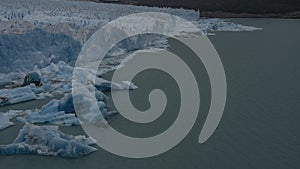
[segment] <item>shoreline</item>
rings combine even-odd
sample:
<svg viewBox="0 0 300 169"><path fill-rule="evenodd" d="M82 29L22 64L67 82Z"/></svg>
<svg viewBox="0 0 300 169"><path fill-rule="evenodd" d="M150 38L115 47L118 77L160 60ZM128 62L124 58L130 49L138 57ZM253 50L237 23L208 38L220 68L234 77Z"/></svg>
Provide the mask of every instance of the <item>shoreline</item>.
<svg viewBox="0 0 300 169"><path fill-rule="evenodd" d="M199 9L201 13L200 17L213 18L271 18L292 19L300 19L300 10L297 9L279 13L273 12L260 13L260 11L258 12L242 12L238 13L229 11L233 9L228 9L228 11L226 11L218 9L212 9L215 7L209 7L202 9L193 4L188 2L183 6L174 5L174 4L166 2L162 4L158 4L154 2L145 2L141 2L129 0L75 0L78 1L91 1L97 3L108 3L112 4L129 5L139 6L156 7L168 7L178 9L180 8L193 10L197 10Z"/></svg>
<svg viewBox="0 0 300 169"><path fill-rule="evenodd" d="M262 18L279 19L300 19L300 11L296 11L282 14L268 13L270 14L261 14L243 13L235 13L219 11L203 11L205 12L201 12L201 17L214 18Z"/></svg>

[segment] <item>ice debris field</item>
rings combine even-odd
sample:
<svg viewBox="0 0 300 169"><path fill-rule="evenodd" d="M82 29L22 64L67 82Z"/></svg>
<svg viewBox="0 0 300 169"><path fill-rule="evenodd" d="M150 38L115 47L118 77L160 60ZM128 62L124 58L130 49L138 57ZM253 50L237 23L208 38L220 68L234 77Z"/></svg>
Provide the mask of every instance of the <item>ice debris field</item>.
<svg viewBox="0 0 300 169"><path fill-rule="evenodd" d="M12 118L26 124L23 128L13 143L0 146L0 155L33 154L77 158L96 151L95 147L89 146L95 143L93 139L82 136L74 136L63 134L57 126L73 126L82 123L78 118L73 103L74 98L82 100L82 105L89 109L82 118L90 122L104 122L119 112L108 110L106 104L107 97L105 92L123 90L132 90L138 88L133 83L126 81L119 84L111 82L101 78L101 74L113 70L132 52L147 48L168 48L167 40L161 37L154 37L144 36L130 38L120 43L109 52L99 68L98 72L90 72L86 71L82 85L87 92L95 95L72 92L72 81L74 66L77 57L83 45L94 32L107 23L122 16L142 12L161 12L176 15L190 21L199 27L206 35L218 31L253 31L259 29L249 26L245 26L224 21L220 19L207 19L199 18L199 12L191 10L123 5L61 0L27 0L21 1L1 0L0 7L0 107L58 95L64 95L58 100L54 98L40 109L24 110L11 110L7 112L0 113L0 131L13 125ZM97 102L97 108L90 106L93 102ZM96 79L89 79L91 73L95 75ZM182 27L186 32L190 31L189 27ZM174 32L173 36L178 35ZM158 25L163 29L162 25Z"/></svg>

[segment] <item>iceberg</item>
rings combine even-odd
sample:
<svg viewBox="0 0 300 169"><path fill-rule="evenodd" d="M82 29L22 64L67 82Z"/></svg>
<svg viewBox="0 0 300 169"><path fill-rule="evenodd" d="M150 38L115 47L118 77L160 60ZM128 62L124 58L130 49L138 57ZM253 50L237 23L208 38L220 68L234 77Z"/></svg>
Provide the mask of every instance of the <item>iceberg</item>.
<svg viewBox="0 0 300 169"><path fill-rule="evenodd" d="M115 111L108 111L106 107L106 103L105 102L107 98L102 92L118 91L123 90L132 90L138 88L136 85L131 82L127 81L123 81L121 84L109 81L96 76L95 72L87 68L80 68L78 67L74 73L74 78L72 82L73 88L72 92L73 100L75 104L76 112L79 117L78 117L83 123L86 122L98 125L102 125L107 123L107 119L119 113Z"/></svg>
<svg viewBox="0 0 300 169"><path fill-rule="evenodd" d="M22 85L25 74L24 72L15 72L0 76L1 81L5 81L2 83L3 87L0 91L0 106L9 105L36 99L42 99L46 97L52 97L55 95L71 92L71 80L73 71L73 67L69 65L62 61L60 61L56 64L53 63L46 67L39 70L36 66L33 70L39 74L40 74L41 80L41 85L37 87L33 82L30 86L18 87ZM5 86L11 86L13 85L18 88L5 88Z"/></svg>
<svg viewBox="0 0 300 169"><path fill-rule="evenodd" d="M107 98L108 97L99 91L93 86L89 85L86 86L82 87L82 90L86 91L84 92L79 92L73 91L73 98L76 105L77 106L73 105L76 109L77 116L78 115L80 115L79 118L82 122L87 122L95 124L101 124L106 123L106 119L116 114L118 114L118 112L113 111L109 111L108 112L107 107L105 102ZM93 92L92 90L96 91L95 92L95 96L93 96Z"/></svg>
<svg viewBox="0 0 300 169"><path fill-rule="evenodd" d="M24 86L26 87L21 87L13 89L1 89L0 92L0 106L8 105L10 104L14 104L31 100L34 100L38 98L34 92L33 93L32 86Z"/></svg>
<svg viewBox="0 0 300 169"><path fill-rule="evenodd" d="M53 124L57 125L66 126L79 125L80 123L76 116L76 112L74 104L73 99L81 101L77 102L77 107L79 110L89 110L82 117L86 120L90 122L96 122L94 123L102 122L106 119L111 117L119 113L115 111L108 111L105 103L108 98L103 92L98 90L92 85L91 84L84 86L84 90L89 91L84 93L80 92L66 93L63 98L59 100L53 99L45 105L43 106L41 110L36 110L32 112L28 113L22 117L18 117L17 119L22 122L35 123L40 123ZM130 82L124 82L125 87L119 84L114 84L118 86L117 90L118 89L135 89L137 86ZM100 81L110 84L109 81L103 79ZM94 90L95 94L93 97L92 90Z"/></svg>
<svg viewBox="0 0 300 169"><path fill-rule="evenodd" d="M8 127L13 125L13 124L10 120L10 118L2 114L0 114L0 131Z"/></svg>
<svg viewBox="0 0 300 169"><path fill-rule="evenodd" d="M20 130L19 134L12 144L4 145L0 145L0 155L9 155L26 154L30 154L50 156L58 156L68 158L78 158L89 154L96 151L97 149L89 145L95 144L95 140L89 137L81 136L74 136L65 134L61 132L57 126L40 126L28 124L25 124L23 128Z"/></svg>
<svg viewBox="0 0 300 169"><path fill-rule="evenodd" d="M122 81L122 88L125 89L129 90L133 90L138 88L138 86L137 86L133 83L129 81Z"/></svg>
<svg viewBox="0 0 300 169"><path fill-rule="evenodd" d="M32 111L28 110L26 111L20 110L11 110L5 113L1 113L0 111L0 131L13 125L15 124L11 121L10 120L18 116L19 116L30 113Z"/></svg>
<svg viewBox="0 0 300 169"><path fill-rule="evenodd" d="M70 110L67 109L65 110L70 112L68 113L63 110L60 110L59 108L60 102L59 100L53 99L48 104L44 105L40 111L39 110L29 113L23 117L19 117L17 118L19 121L33 123L40 123L53 124L57 125L66 126L79 125L79 122L75 115L75 112L71 113Z"/></svg>

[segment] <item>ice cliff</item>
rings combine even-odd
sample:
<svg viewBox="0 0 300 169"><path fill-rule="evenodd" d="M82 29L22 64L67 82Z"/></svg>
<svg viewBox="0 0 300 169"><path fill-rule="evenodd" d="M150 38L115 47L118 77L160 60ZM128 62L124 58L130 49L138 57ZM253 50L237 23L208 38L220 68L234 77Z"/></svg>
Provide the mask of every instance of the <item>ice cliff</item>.
<svg viewBox="0 0 300 169"><path fill-rule="evenodd" d="M80 50L83 43L99 28L105 24L121 16L141 12L163 12L179 16L192 22L200 27L204 32L225 31L245 31L256 30L256 28L225 22L219 19L200 19L197 11L183 9L161 8L126 5L96 3L92 2L68 1L64 0L60 1L56 0L51 0L47 1L41 0L25 0L21 1L1 0L0 5L0 61L0 79L8 73L17 71L26 73L33 70L34 66L40 68L45 67L53 63L58 63L58 61L63 61L68 64L73 65ZM161 41L157 43L149 44L149 36L140 38L136 37L126 41L109 54L114 57L109 57L103 66L109 70L115 65L119 63L118 58L123 59L119 55L135 50L145 48L145 46L153 45L156 47L162 47L165 42ZM148 38L148 41L144 40Z"/></svg>

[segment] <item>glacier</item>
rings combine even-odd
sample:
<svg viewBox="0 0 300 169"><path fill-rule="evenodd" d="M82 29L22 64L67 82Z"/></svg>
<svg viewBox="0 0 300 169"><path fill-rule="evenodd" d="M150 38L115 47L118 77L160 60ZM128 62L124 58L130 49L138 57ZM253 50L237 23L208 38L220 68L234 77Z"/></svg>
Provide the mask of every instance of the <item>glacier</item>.
<svg viewBox="0 0 300 169"><path fill-rule="evenodd" d="M181 17L200 25L204 32L224 30L225 26L229 30L256 30L256 28L237 24L231 24L218 19L199 19L199 11L181 9L163 8L113 4L89 2L72 1L62 0L63 1L51 0L47 1L41 0L28 0L18 1L2 0L0 8L0 19L1 23L0 32L6 32L4 33L15 32L20 33L25 32L33 28L40 28L48 31L49 32L63 32L66 34L83 43L87 40L91 33L107 23L119 17L135 13L144 12L160 12L167 13Z"/></svg>
<svg viewBox="0 0 300 169"><path fill-rule="evenodd" d="M14 104L31 100L39 99L72 92L72 81L74 65L82 46L97 29L111 21L119 17L140 12L161 12L179 16L190 21L194 24L201 28L204 33L209 33L217 31L251 31L259 29L249 26L245 26L228 22L218 19L199 19L199 12L193 10L151 7L111 4L89 2L48 0L50 1L38 0L25 0L21 1L1 0L0 5L0 58L3 62L0 63L0 79L1 83L0 94L0 106ZM113 90L130 90L138 88L133 83L124 81L120 84L112 83L101 78L98 78L101 74L118 68L120 63L129 55L134 52L148 47L153 48L168 48L168 43L166 37L147 35L132 37L126 39L111 49L99 67L99 72L88 72L97 76L95 84L90 84L93 80L83 79L83 83L87 92L96 91L96 97L102 97L102 99L96 99L99 105L104 105L103 98L107 98L101 92ZM57 124L66 123L66 125L72 125L77 123L73 116L70 114L73 108L69 97L65 96L65 107L63 108L61 101L55 100L40 111L32 113L26 116L24 121L39 122L50 122L45 120L47 113L51 111L53 115L50 123ZM41 86L36 86L32 84L28 86L20 87L26 74L35 71L41 76ZM85 118L90 119L94 117L101 119L116 113L106 111L105 106L101 106L102 113L98 115L94 113L86 114ZM87 97L74 94L76 98L85 99L85 106L96 100L92 97ZM193 28L188 25L180 25L181 31L188 32L193 32ZM163 20L160 22L154 22L156 27L171 31L163 26ZM93 107L89 107L91 112L95 112L99 108ZM176 31L170 34L175 36L181 33ZM146 22L153 22L153 19L147 17ZM88 76L86 73L80 76ZM126 23L130 24L130 19ZM61 120L65 118L69 120Z"/></svg>
<svg viewBox="0 0 300 169"><path fill-rule="evenodd" d="M96 124L106 125L106 120L119 113L115 111L108 111L106 104L107 97L103 92L135 89L139 87L128 81L114 83L101 78L102 74L120 67L123 60L135 52L146 48L157 49L168 49L167 37L148 35L131 37L122 41L109 51L99 67L98 71L83 70L76 80L79 84L72 84L72 80L75 62L82 47L92 34L102 26L113 20L126 15L142 12L163 12L181 17L198 26L207 36L217 31L254 31L260 29L254 27L237 24L218 19L209 19L199 18L199 12L191 10L137 6L63 0L25 0L19 1L1 0L0 5L0 61L0 106L2 106L59 95L65 95L60 100L53 99L39 110L12 110L5 113L0 113L0 131L13 125L12 119L16 118L25 124L19 135L12 144L0 146L0 155L29 154L49 155L74 158L79 157L97 151L94 147L88 146L96 142L92 139L81 136L73 136L62 133L57 126L65 126L79 125L85 121ZM25 74L35 71L41 76L41 86L30 85L22 86ZM170 36L177 36L184 32L193 32L193 28L188 25L181 25L181 32L171 32ZM80 92L72 90L72 85L78 85L82 87ZM162 22L157 22L154 26L165 29ZM74 115L76 111L87 111L78 117ZM37 123L55 125L55 126L36 126ZM147 22L152 22L151 18L146 18ZM75 100L78 109L76 109L73 102Z"/></svg>
<svg viewBox="0 0 300 169"><path fill-rule="evenodd" d="M208 33L219 31L252 31L258 29L250 26L245 26L228 22L218 19L199 19L199 14L197 11L182 9L163 8L126 5L108 4L89 2L70 1L62 0L63 1L51 0L47 1L41 0L29 0L19 1L1 0L0 5L0 50L4 52L0 54L0 58L5 59L4 67L1 68L0 73L9 73L16 70L9 69L18 63L26 63L18 65L22 72L35 66L44 67L52 63L56 63L59 61L63 61L71 65L75 62L76 57L81 48L91 35L102 26L115 19L123 16L140 12L161 12L179 16L190 21L201 28L203 32ZM145 41L145 37L139 38L138 37L130 40L131 43L124 42L124 44L118 46L119 50L112 52L114 57L109 59L112 61L116 60L118 56L116 53L121 52L125 53L137 49L141 49L148 45L149 41ZM157 43L151 44L157 47L164 45L167 42L156 39ZM11 50L11 45L16 45L15 50ZM104 64L109 67L111 62L108 61ZM188 30L189 27L183 27Z"/></svg>
<svg viewBox="0 0 300 169"><path fill-rule="evenodd" d="M63 75L72 69L58 62L63 62L73 67L82 46L92 34L102 26L115 19L123 16L140 12L162 12L178 16L186 19L201 28L204 33L209 33L217 31L251 31L259 29L249 26L245 26L224 21L220 19L199 19L199 12L193 10L151 7L112 4L89 2L72 1L62 0L63 1L51 0L47 1L41 0L25 0L21 1L1 0L0 5L0 58L3 62L0 63L0 81L6 83L14 83L16 86L20 84L26 74L32 71L40 70L40 76L50 83L44 83L44 88L50 92L58 91L55 94L68 92L69 84L61 82L64 79L56 76L54 80L55 73L49 73L50 69L67 78L72 76ZM148 47L160 48L164 48L168 47L166 38L149 36L132 37L119 44L111 50L106 58L102 61L100 72L105 73L114 69L123 59L127 57L130 52ZM182 29L187 32L190 31L188 26L182 24ZM48 67L47 74L40 69ZM162 28L164 25L156 25ZM63 67L68 69L62 71ZM59 64L55 67L53 64Z"/></svg>
<svg viewBox="0 0 300 169"><path fill-rule="evenodd" d="M23 128L20 130L19 134L15 140L11 144L5 145L0 145L0 155L9 155L26 154L30 154L50 156L58 156L66 158L78 158L86 155L98 150L90 145L95 144L95 140L89 137L81 136L83 135L76 136L68 135L61 132L57 126L40 126L29 124L25 124Z"/></svg>

